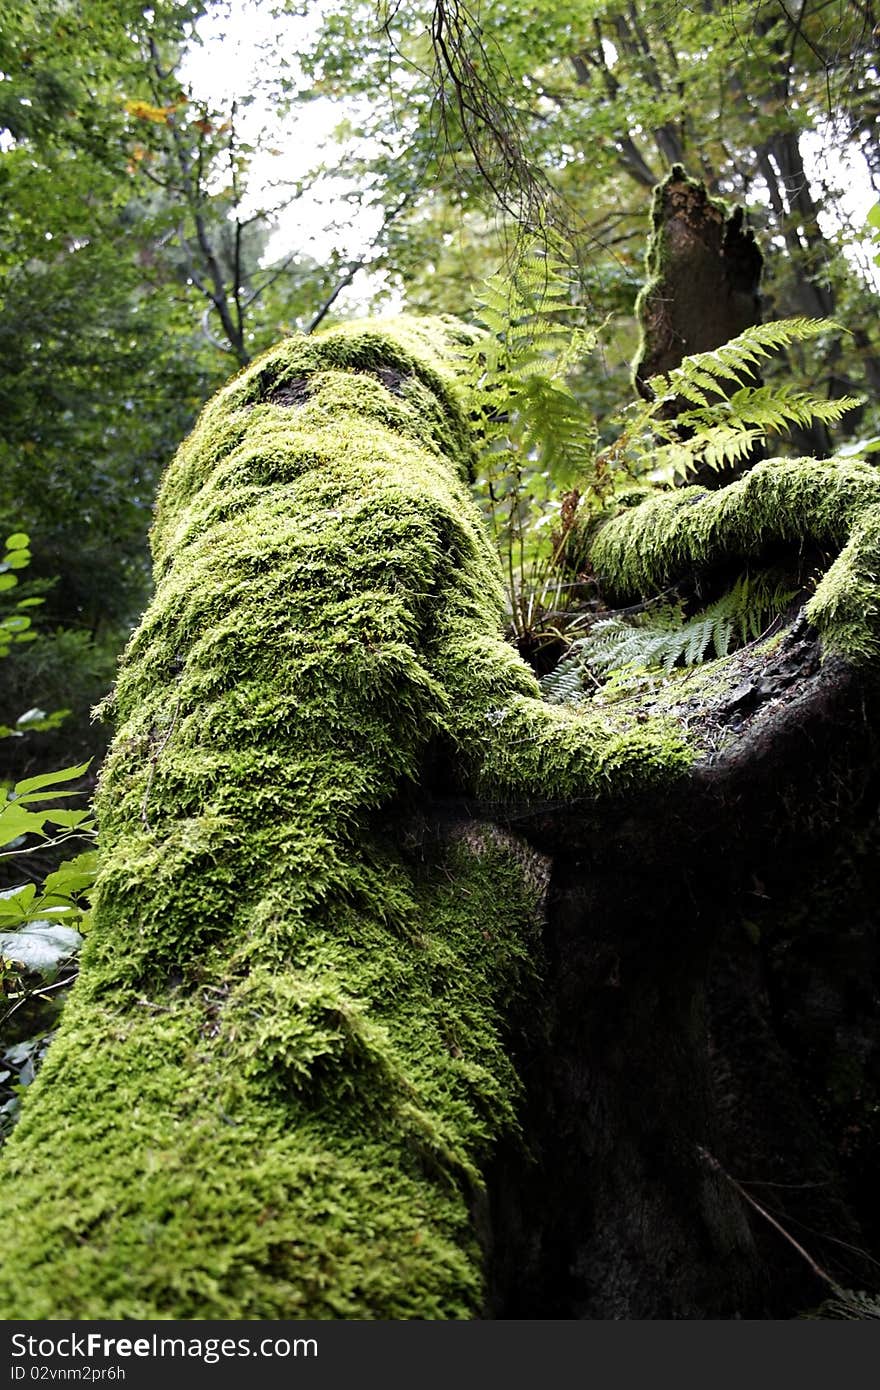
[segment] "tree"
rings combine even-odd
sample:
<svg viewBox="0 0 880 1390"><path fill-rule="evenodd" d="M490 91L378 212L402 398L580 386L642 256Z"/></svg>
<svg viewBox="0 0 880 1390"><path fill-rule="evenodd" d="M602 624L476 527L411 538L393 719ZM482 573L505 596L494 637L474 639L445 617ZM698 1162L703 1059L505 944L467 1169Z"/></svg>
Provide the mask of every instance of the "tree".
<svg viewBox="0 0 880 1390"><path fill-rule="evenodd" d="M31 592L44 598L44 630L34 645L4 664L0 701L5 711L23 711L38 702L72 711L63 731L4 750L14 777L32 757L47 767L103 751L88 711L110 686L117 652L145 601L149 583L146 535L156 482L163 464L229 366L243 364L300 317L311 318L331 289L333 265L320 269L293 253L280 265L259 265L276 204L246 216L247 158L233 112L215 112L182 90L178 68L203 4L90 4L76 25L68 5L40 0L40 4L10 5L0 45L0 178L8 211L0 237L0 517L8 532L24 527L34 540Z"/></svg>
<svg viewBox="0 0 880 1390"><path fill-rule="evenodd" d="M72 725L32 750L56 766L65 740L69 762L95 750L95 732L88 727L88 708L108 687L117 650L143 602L149 577L144 537L158 470L220 375L198 350L197 333L181 310L179 287L161 266L161 230L133 204L124 96L137 96L142 78L139 55L145 27L179 41L197 6L145 6L92 4L75 24L69 6L47 3L8 6L3 18L0 174L6 212L0 237L0 514L8 532L23 528L33 537L32 591L45 597L44 635L3 664L3 710L17 713L36 703L72 708ZM18 777L31 749L30 738L15 745Z"/></svg>
<svg viewBox="0 0 880 1390"><path fill-rule="evenodd" d="M523 222L563 222L581 261L583 286L598 314L630 312L642 282L641 232L653 189L676 163L704 181L710 195L740 202L766 237L765 317L835 317L851 326L849 335L830 336L818 362L791 357L784 369L825 388L830 397L865 391L876 399L879 357L871 335L873 288L850 258L865 229L851 226L833 177L811 154L818 141L835 151L840 168L849 156L874 160L869 133L877 34L875 8L869 4L834 10L810 0L805 5L707 3L695 8L585 0L545 7L484 3L478 13L458 1L413 7L386 6L383 29L370 5L343 3L330 13L313 62L323 88L338 95L371 93L360 129L378 140L372 170L388 204L398 201L402 184L419 189L388 245L388 260L420 307L456 311L444 288L469 284L482 255L495 260ZM798 439L797 452L830 453L829 433L818 424L811 439ZM486 216L486 184L491 185L496 216Z"/></svg>
<svg viewBox="0 0 880 1390"><path fill-rule="evenodd" d="M468 332L434 320L361 325L285 342L233 380L208 408L166 475L153 535L157 593L130 645L112 703L119 728L101 780L103 867L79 985L3 1161L9 1196L1 1221L3 1314L21 1317L788 1317L832 1287L865 1283L872 1244L869 1155L876 1155L873 1002L853 989L864 963L876 964L876 921L870 916L876 744L878 473L863 462L766 461L718 492L684 488L620 511L591 540L589 556L607 598L625 603L697 578L704 596L744 564L823 564L823 579L759 640L705 667L569 709L543 700L533 674L503 639L501 570L467 486L472 435L454 363ZM819 999L795 988L811 970L823 981Z"/></svg>

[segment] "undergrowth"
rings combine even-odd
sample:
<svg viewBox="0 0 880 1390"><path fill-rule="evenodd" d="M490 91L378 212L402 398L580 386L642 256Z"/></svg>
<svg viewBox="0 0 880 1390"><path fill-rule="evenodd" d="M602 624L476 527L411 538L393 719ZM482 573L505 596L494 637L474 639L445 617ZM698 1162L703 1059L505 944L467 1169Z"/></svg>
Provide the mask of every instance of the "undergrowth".
<svg viewBox="0 0 880 1390"><path fill-rule="evenodd" d="M683 599L660 599L633 616L617 614L595 621L585 635L574 639L559 664L540 681L544 697L554 703L577 702L602 679L616 672L657 669L668 673L676 666L692 667L714 657L720 658L762 636L773 621L781 616L798 591L779 573L761 572L753 574L747 572L738 577L728 591L712 603L688 617Z"/></svg>
<svg viewBox="0 0 880 1390"><path fill-rule="evenodd" d="M480 452L477 492L504 562L510 639L544 679L550 700L576 685L575 670L601 673L634 663L668 669L680 662L691 664L757 635L772 609L785 604L756 574L742 574L727 597L690 618L675 603L648 611L633 623L619 616L595 620L601 610L588 560L589 542L596 525L621 507L689 482L701 469L721 470L743 463L758 446L783 437L792 426L837 422L860 402L851 396L827 400L780 382L758 385L754 370L778 351L841 329L830 321L796 318L752 326L719 348L686 357L676 369L648 379L645 399L625 405L607 420L598 420L572 380L597 351L605 325L588 325L576 300L571 254L564 244L547 239L528 242L512 272L492 276L475 291L477 338L463 352ZM611 432L615 437L609 446L599 444ZM562 657L562 670L549 675Z"/></svg>

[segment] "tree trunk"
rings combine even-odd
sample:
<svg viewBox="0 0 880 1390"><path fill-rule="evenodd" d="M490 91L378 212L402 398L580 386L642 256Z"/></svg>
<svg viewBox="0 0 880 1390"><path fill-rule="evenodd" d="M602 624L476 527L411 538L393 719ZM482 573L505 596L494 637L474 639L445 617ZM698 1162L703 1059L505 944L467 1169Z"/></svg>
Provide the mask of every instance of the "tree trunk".
<svg viewBox="0 0 880 1390"><path fill-rule="evenodd" d="M650 399L649 379L679 366L685 356L714 349L761 321L760 280L763 259L752 232L744 226L742 208L730 212L722 202L709 197L703 184L688 178L680 165L675 165L664 181L656 187L652 209L652 228L647 257L648 280L635 305L642 339L634 367L634 382L640 394ZM764 455L755 448L744 461L720 470L703 466L695 477L704 486L717 487L733 480ZM686 405L680 400L669 407L667 418L674 418ZM754 374L747 384L760 385L760 378Z"/></svg>
<svg viewBox="0 0 880 1390"><path fill-rule="evenodd" d="M744 226L742 209L729 212L723 203L708 196L703 184L689 178L678 164L656 189L652 211L652 232L647 259L649 281L640 295L637 310L643 338L634 371L640 391L649 377L672 370L687 355L713 349L761 321L759 287L763 259L752 232Z"/></svg>
<svg viewBox="0 0 880 1390"><path fill-rule="evenodd" d="M232 381L209 406L166 474L153 533L157 594L129 646L113 701L118 728L99 789L103 868L80 979L4 1156L0 1312L7 1318L684 1318L788 1316L822 1297L822 1281L754 1202L816 1251L835 1281L864 1284L876 1132L877 1008L858 971L877 968L874 886L866 869L877 789L875 686L880 486L870 467L765 463L722 492L665 495L610 522L593 542L592 562L608 595L655 593L682 571L718 583L734 564L813 549L832 564L803 613L742 652L606 706L565 709L542 701L534 676L502 639L501 571L466 483L471 450L446 322L356 325L281 344Z"/></svg>

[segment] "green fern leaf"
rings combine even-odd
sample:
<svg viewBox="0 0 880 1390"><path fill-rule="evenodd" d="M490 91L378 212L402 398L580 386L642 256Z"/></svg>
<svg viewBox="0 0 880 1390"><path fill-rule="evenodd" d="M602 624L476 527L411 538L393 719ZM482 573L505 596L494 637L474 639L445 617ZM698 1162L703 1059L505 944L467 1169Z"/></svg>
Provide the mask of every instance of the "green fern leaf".
<svg viewBox="0 0 880 1390"><path fill-rule="evenodd" d="M711 655L720 659L729 654L737 638L740 646L761 636L772 619L784 611L797 591L773 574L742 575L722 597L694 616L686 620L680 603L660 605L630 621L618 616L597 621L586 636L575 641L557 668L541 681L544 697L558 703L584 698L588 681L625 671L659 669L669 674L676 665L697 666Z"/></svg>

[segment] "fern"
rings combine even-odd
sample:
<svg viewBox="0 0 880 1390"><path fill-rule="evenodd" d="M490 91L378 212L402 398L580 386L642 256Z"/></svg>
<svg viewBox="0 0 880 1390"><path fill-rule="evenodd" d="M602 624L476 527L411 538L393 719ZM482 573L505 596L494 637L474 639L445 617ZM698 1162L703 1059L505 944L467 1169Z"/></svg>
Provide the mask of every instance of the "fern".
<svg viewBox="0 0 880 1390"><path fill-rule="evenodd" d="M761 362L783 348L820 336L831 331L841 331L841 326L831 320L798 317L750 326L735 338L715 349L690 355L668 373L655 375L647 383L656 396L682 396L702 405L707 403L699 394L701 386L712 392L730 393L721 385L725 381L732 381L742 386Z"/></svg>
<svg viewBox="0 0 880 1390"><path fill-rule="evenodd" d="M476 293L475 317L484 334L466 350L473 387L473 401L484 444L484 456L499 448L505 453L516 449L539 470L551 471L557 483L582 475L593 459L596 430L594 416L575 396L566 382L573 366L594 350L599 334L573 324L572 279L568 261L548 245L533 240L525 245L512 275L493 274Z"/></svg>
<svg viewBox="0 0 880 1390"><path fill-rule="evenodd" d="M774 435L818 421L831 425L861 402L851 396L827 401L786 384L755 385L755 370L775 352L841 329L830 320L795 318L753 326L719 348L686 357L678 367L648 379L648 399L628 406L608 423L619 430L614 444L600 452L595 417L570 386L571 371L596 348L600 331L577 324L570 247L535 238L524 245L512 272L490 276L476 292L475 317L481 332L463 351L477 438L483 442L478 491L505 563L512 636L533 646L549 610L567 626L572 588L553 576L574 525L565 525L563 488L576 488L579 529L635 481L671 486L704 467L720 470L746 461L756 447ZM608 628L595 624L589 642L597 671L605 649L613 662L665 669L702 660L707 650L725 651L737 633L737 613L727 622L728 607L746 599L736 587L720 606L686 622L681 611L655 612L651 622ZM567 681L567 668L555 679Z"/></svg>
<svg viewBox="0 0 880 1390"><path fill-rule="evenodd" d="M599 677L606 677L614 672L658 669L668 674L676 665L695 666L712 657L724 657L734 648L761 637L771 619L785 610L797 591L770 574L740 576L729 591L699 613L687 619L681 602L658 604L630 621L619 615L595 622L587 635L573 642L564 658L541 683L544 698L554 703L567 703L583 699L587 685L597 686Z"/></svg>
<svg viewBox="0 0 880 1390"><path fill-rule="evenodd" d="M859 398L846 396L829 401L784 384L754 385L749 380L757 367L775 351L841 329L834 321L795 318L752 326L719 348L686 357L678 367L647 380L648 400L625 408L616 418L622 433L607 453L617 461L625 460L634 474L646 474L654 481L669 483L685 479L702 465L718 470L742 462L756 445L795 426L808 427L815 422L833 424L862 403ZM672 403L679 407L673 417L667 418Z"/></svg>
<svg viewBox="0 0 880 1390"><path fill-rule="evenodd" d="M842 1320L871 1320L880 1319L880 1297L858 1290L836 1287L834 1296L826 1300L814 1311L804 1315L808 1318Z"/></svg>
<svg viewBox="0 0 880 1390"><path fill-rule="evenodd" d="M546 534L559 518L562 502L554 490L575 478L588 492L596 461L596 425L592 414L573 392L568 381L572 368L595 348L599 335L577 323L571 268L573 256L546 242L533 240L524 245L512 274L491 276L476 293L475 317L483 333L464 350L471 387L471 409L483 447L479 474L482 499L507 567L508 599L514 631L519 638L529 631L537 607L533 595L548 591ZM551 585L555 602L562 598L558 576Z"/></svg>

